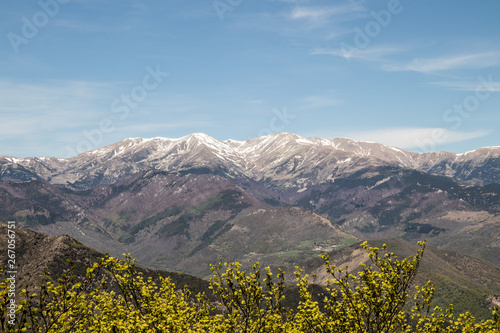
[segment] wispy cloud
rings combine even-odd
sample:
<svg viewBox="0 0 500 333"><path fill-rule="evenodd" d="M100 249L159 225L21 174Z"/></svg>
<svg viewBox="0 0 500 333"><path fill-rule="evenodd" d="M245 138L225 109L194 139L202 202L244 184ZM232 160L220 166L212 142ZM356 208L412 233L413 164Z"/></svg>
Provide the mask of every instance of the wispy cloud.
<svg viewBox="0 0 500 333"><path fill-rule="evenodd" d="M56 147L63 142L67 143L78 138L82 128L95 128L105 113L110 113L109 104L110 106L109 92L117 85L101 82L67 81L50 80L41 82L21 83L6 81L0 81L0 116L2 120L0 124L0 142L1 154L20 156L44 155L53 156L64 156L63 152Z"/></svg>
<svg viewBox="0 0 500 333"><path fill-rule="evenodd" d="M283 4L265 11L246 13L238 12L239 18L235 23L236 28L255 31L266 31L294 37L295 38L307 37L309 41L312 39L331 40L352 32L352 21L368 16L369 12L367 8L360 4L350 0L347 4L333 5L311 5L309 1L277 1ZM347 22L351 22L351 24L343 24ZM292 42L296 43L297 39Z"/></svg>
<svg viewBox="0 0 500 333"><path fill-rule="evenodd" d="M210 115L201 113L206 106L203 102L185 94L175 94L165 95L158 91L150 92L147 99L135 108L131 108L127 117L122 119L123 113L114 112L112 105L125 94L130 94L130 87L135 82L106 82L51 80L22 83L0 80L0 154L20 156L32 156L34 151L38 154L64 157L68 156L68 147L74 150L82 148L89 149L120 140L126 137L150 135L155 136L162 133L174 131L189 132L217 126L216 121L211 119ZM110 132L99 132L100 124L105 119L110 125ZM13 141L23 149L10 148ZM52 145L45 145L48 140ZM121 103L121 109L126 104Z"/></svg>
<svg viewBox="0 0 500 333"><path fill-rule="evenodd" d="M456 69L477 69L498 66L500 63L500 52L488 52L486 53L479 53L435 58L421 59L422 58L415 59L409 63L401 65L387 65L383 68L388 71L413 71L427 73Z"/></svg>
<svg viewBox="0 0 500 333"><path fill-rule="evenodd" d="M114 84L109 83L77 81L51 81L33 84L22 84L4 81L0 81L0 114L2 118L0 125L0 137L9 137L36 133L41 131L66 130L77 127L89 122L99 114L104 105L108 106L110 101L103 99Z"/></svg>
<svg viewBox="0 0 500 333"><path fill-rule="evenodd" d="M317 48L310 52L311 55L328 55L350 59L354 58L366 60L381 60L382 57L389 55L405 52L413 47L407 46L401 46L385 45L387 46L374 47L370 47L363 49L358 49L353 52L348 53L341 49L340 47L331 49L321 48Z"/></svg>
<svg viewBox="0 0 500 333"><path fill-rule="evenodd" d="M303 19L312 20L321 20L329 18L333 16L341 15L346 13L359 12L365 8L357 4L352 3L348 5L337 6L319 7L306 7L304 6L296 7L289 13L288 17L293 20Z"/></svg>
<svg viewBox="0 0 500 333"><path fill-rule="evenodd" d="M288 20L306 22L310 28L318 27L334 21L337 23L345 21L349 21L353 19L366 15L366 8L359 4L352 2L344 5L330 6L299 6L295 7L285 15Z"/></svg>
<svg viewBox="0 0 500 333"><path fill-rule="evenodd" d="M492 132L489 130L479 130L467 132L463 131L455 131L444 128L386 128L386 129L362 131L356 132L345 133L342 135L360 141L373 141L387 145L407 149L411 149L420 148L423 143L431 140L439 133L440 140L434 145L436 146L454 143L484 137Z"/></svg>

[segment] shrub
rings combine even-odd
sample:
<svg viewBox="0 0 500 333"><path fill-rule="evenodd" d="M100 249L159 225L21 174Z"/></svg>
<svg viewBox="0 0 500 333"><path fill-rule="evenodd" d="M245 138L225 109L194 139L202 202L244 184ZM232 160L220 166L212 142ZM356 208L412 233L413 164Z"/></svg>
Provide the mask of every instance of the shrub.
<svg viewBox="0 0 500 333"><path fill-rule="evenodd" d="M74 266L55 283L48 282L42 285L39 293L32 293L24 289L19 296L14 320L10 321L9 312L9 283L6 279L0 286L0 327L2 332L467 332L500 332L500 318L497 308L493 310L491 319L477 323L470 313L455 315L452 306L445 310L430 307L435 289L430 281L422 287L417 286L412 293L411 286L425 251L425 242L421 242L416 255L400 260L391 251L381 255L378 248L369 247L366 242L361 245L368 253L370 260L357 274L350 273L347 267L339 268L331 264L328 255L323 255L325 269L330 277L327 283L327 292L322 307L312 296L308 275L297 266L295 273L300 294L300 301L296 310L283 307L285 284L284 272L280 271L274 276L268 267L263 272L257 262L249 272L242 271L239 263L221 263L211 267L213 274L210 286L218 301L210 303L203 294L193 295L186 288L179 290L168 278L146 279L137 270L133 259L127 254L124 261L106 255L86 271L86 277L71 276Z"/></svg>

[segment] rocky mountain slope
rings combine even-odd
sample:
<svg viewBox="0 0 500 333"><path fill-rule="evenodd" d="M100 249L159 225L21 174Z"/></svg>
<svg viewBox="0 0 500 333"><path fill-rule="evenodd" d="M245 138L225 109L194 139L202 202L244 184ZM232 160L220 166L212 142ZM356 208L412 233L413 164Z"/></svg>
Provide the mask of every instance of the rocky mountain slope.
<svg viewBox="0 0 500 333"><path fill-rule="evenodd" d="M104 256L104 254L86 246L75 239L66 235L56 236L49 236L15 225L15 236L16 276L17 295L27 285L32 292L38 290L41 284L50 281L54 283L64 274L68 274L70 265L66 260L71 260L75 265L75 269L70 273L84 278L87 268ZM137 269L147 277L151 276L155 278L159 275L169 277L180 289L186 285L194 292L207 292L209 282L190 275L175 272L159 271L141 268ZM0 221L0 259L1 263L7 263L7 232L8 226ZM1 279L7 278L8 274L4 272ZM6 266L1 265L5 271Z"/></svg>
<svg viewBox="0 0 500 333"><path fill-rule="evenodd" d="M51 235L68 234L101 251L109 252L116 256L130 252L142 264L150 267L187 272L201 276L209 275L209 265L221 259L241 262L251 265L256 261L263 261L270 265L292 267L299 262L322 251L354 242L356 238L344 232L336 225L324 217L298 207L274 207L257 199L237 185L220 176L208 174L192 174L180 175L157 171L149 171L125 178L113 185L107 185L84 191L75 191L57 187L44 181L37 181L21 183L0 182L0 196L4 218L18 221L22 224Z"/></svg>
<svg viewBox="0 0 500 333"><path fill-rule="evenodd" d="M192 134L179 139L129 139L67 159L0 157L0 219L14 219L30 227L52 235L66 233L97 249L118 255L129 251L145 265L160 269L179 270L202 276L208 275L208 264L222 258L250 264L257 260L273 266L283 265L291 267L309 256L343 246L359 239L373 239L393 237L409 240L428 238L431 245L478 256L500 265L500 147L483 148L464 154L440 153L418 154L378 144L339 139L302 138L293 134L281 133L244 141L218 141L203 134Z"/></svg>
<svg viewBox="0 0 500 333"><path fill-rule="evenodd" d="M500 304L500 267L479 259L454 252L440 250L427 246L415 283L419 285L423 285L430 280L434 283L436 290L433 306L447 307L452 303L456 312L462 313L468 311L480 316L488 317L494 305ZM350 246L334 250L329 253L330 259L337 267L349 267L350 272L356 273L360 268L360 263L370 263L368 256L364 250L357 243ZM389 251L394 252L400 259L415 255L418 248L417 242L408 242L396 239L384 239L376 241L371 241L369 245L381 248L384 243ZM322 284L324 280L328 277L323 266L323 259L315 258L303 264L304 269L312 275L316 273L316 283Z"/></svg>

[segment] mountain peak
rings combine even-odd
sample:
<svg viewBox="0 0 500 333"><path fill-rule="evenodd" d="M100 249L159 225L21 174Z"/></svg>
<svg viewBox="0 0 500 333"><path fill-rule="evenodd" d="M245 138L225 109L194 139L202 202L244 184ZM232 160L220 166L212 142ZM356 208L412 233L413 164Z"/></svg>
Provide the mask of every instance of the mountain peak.
<svg viewBox="0 0 500 333"><path fill-rule="evenodd" d="M282 146L288 144L297 144L301 145L305 144L310 145L314 145L318 143L313 140L307 139L296 134L284 132L278 132L280 133L270 134L262 137L256 140L262 140L263 142L272 143Z"/></svg>
<svg viewBox="0 0 500 333"><path fill-rule="evenodd" d="M185 139L196 139L202 141L217 141L217 140L210 136L204 133L198 132L196 133L192 133L180 138L180 140Z"/></svg>

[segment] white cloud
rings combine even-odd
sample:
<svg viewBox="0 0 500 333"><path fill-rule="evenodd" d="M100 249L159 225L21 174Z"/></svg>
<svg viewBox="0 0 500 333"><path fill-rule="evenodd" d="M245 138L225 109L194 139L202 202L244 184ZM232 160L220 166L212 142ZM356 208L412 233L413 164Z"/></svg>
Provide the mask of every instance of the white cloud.
<svg viewBox="0 0 500 333"><path fill-rule="evenodd" d="M476 69L497 66L500 62L500 52L489 52L487 53L480 53L463 55L424 59L419 58L414 60L407 64L399 65L387 65L383 68L388 71L413 71L425 73L448 70L465 68L466 69Z"/></svg>
<svg viewBox="0 0 500 333"><path fill-rule="evenodd" d="M339 47L334 49L324 49L318 48L313 50L310 54L315 55L330 55L347 59L354 58L368 60L380 60L380 57L388 55L393 54L404 52L410 49L410 47L402 46L383 46L379 47L370 47L363 49L356 49L352 52L347 52L343 50Z"/></svg>
<svg viewBox="0 0 500 333"><path fill-rule="evenodd" d="M359 18L359 15L364 15L366 11L366 8L358 4L352 2L346 5L330 6L324 6L320 7L316 6L298 6L292 9L286 16L289 20L300 21L306 21L313 26L319 26L330 22L334 18L337 23L340 21L348 21L354 18Z"/></svg>
<svg viewBox="0 0 500 333"><path fill-rule="evenodd" d="M439 146L483 137L491 133L489 130L480 130L468 132L462 131L455 131L444 128L386 128L386 129L362 131L346 133L342 135L358 141L373 141L387 145L405 149L412 149L425 147L428 148L435 148Z"/></svg>
<svg viewBox="0 0 500 333"><path fill-rule="evenodd" d="M369 15L368 9L356 2L350 0L347 4L315 6L309 5L310 1L278 1L284 4L279 6L274 10L270 9L256 13L246 13L238 11L239 19L233 23L237 28L245 30L272 32L296 38L308 37L307 44L310 44L310 39L330 40L352 32L352 21L365 17ZM305 42L294 38L293 43L302 43ZM343 24L347 22L351 22L348 24Z"/></svg>
<svg viewBox="0 0 500 333"><path fill-rule="evenodd" d="M351 7L341 6L336 7L297 7L293 9L289 15L289 19L310 19L314 20L323 19L335 15L337 15L355 10Z"/></svg>

